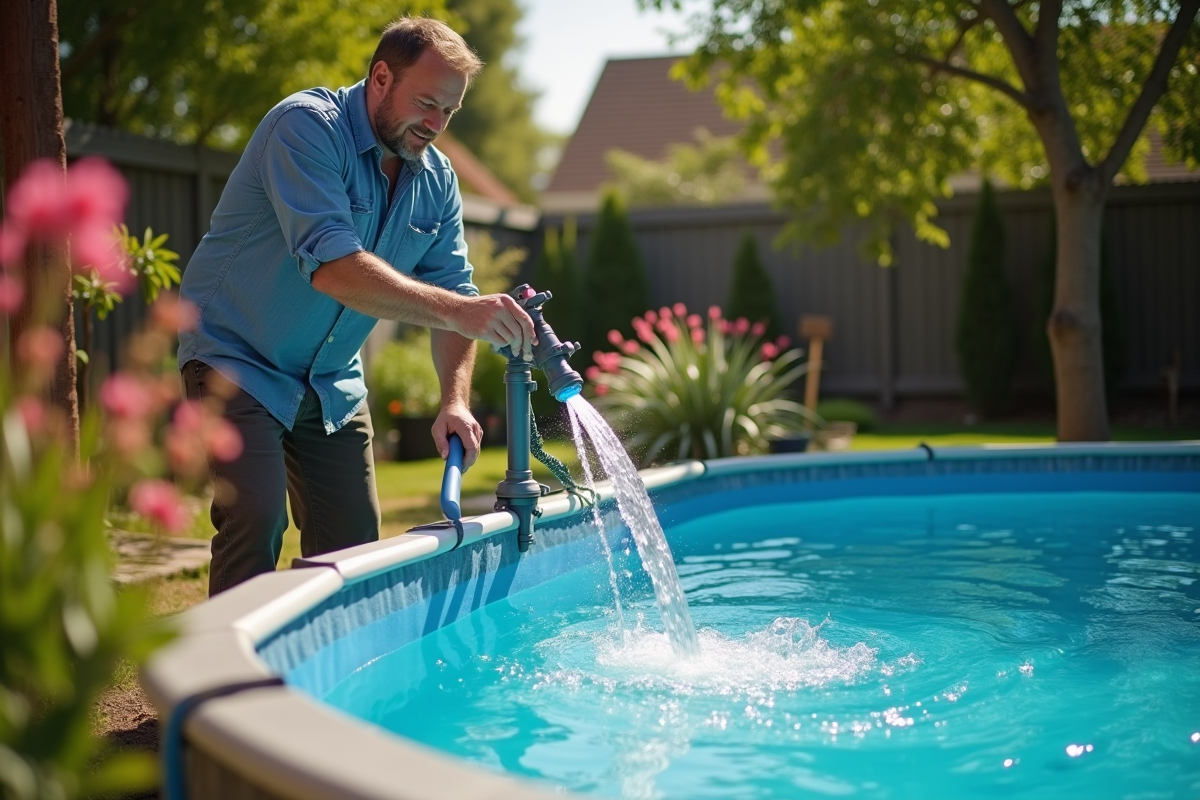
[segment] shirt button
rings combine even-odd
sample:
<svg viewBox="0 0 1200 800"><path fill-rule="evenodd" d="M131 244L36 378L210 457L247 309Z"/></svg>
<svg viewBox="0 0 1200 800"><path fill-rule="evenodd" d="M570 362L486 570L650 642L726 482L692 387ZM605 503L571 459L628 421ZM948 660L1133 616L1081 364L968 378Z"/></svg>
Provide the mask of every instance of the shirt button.
<svg viewBox="0 0 1200 800"><path fill-rule="evenodd" d="M334 342L334 338L336 338L332 335L330 335L327 340L328 343L330 343Z"/></svg>

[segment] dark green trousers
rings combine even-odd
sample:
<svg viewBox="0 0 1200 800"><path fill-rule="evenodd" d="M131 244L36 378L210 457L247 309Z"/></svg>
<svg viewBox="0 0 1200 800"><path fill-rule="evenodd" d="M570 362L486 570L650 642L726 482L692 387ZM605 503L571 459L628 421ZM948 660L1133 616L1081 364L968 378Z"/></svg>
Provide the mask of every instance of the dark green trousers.
<svg viewBox="0 0 1200 800"><path fill-rule="evenodd" d="M210 519L217 531L213 539L209 591L210 597L254 576L276 570L288 521L288 500L300 535L302 555L308 557L379 539L380 518L372 449L373 428L366 406L335 434L325 434L319 397L309 388L290 432L247 392L235 387L224 403L224 417L236 427L243 439L243 452L234 462L209 461L215 490ZM188 361L182 369L187 398L194 400L213 399L217 391L229 393L229 384L200 361Z"/></svg>

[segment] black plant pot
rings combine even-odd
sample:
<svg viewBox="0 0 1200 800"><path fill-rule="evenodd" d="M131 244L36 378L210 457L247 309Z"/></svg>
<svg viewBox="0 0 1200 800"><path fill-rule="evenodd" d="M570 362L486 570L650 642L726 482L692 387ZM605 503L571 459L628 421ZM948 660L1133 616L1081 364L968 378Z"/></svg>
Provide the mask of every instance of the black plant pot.
<svg viewBox="0 0 1200 800"><path fill-rule="evenodd" d="M399 435L399 439L396 455L397 460L402 461L420 460L440 457L431 432L436 417L400 417L395 420L395 425Z"/></svg>
<svg viewBox="0 0 1200 800"><path fill-rule="evenodd" d="M806 451L811 437L807 434L798 434L787 438L773 439L768 442L769 446L769 452L774 454L795 453L801 453Z"/></svg>

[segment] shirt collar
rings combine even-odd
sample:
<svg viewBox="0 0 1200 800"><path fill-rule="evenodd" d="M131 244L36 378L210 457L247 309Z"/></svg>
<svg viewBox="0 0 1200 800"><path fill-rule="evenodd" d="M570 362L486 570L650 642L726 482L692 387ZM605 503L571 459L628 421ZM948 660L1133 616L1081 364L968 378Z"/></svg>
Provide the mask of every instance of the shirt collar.
<svg viewBox="0 0 1200 800"><path fill-rule="evenodd" d="M348 105L350 109L350 119L357 151L360 155L372 149L377 149L382 155L383 149L377 140L367 113L365 80L357 83L348 90ZM430 166L428 146L418 160L403 159L413 173L417 175Z"/></svg>

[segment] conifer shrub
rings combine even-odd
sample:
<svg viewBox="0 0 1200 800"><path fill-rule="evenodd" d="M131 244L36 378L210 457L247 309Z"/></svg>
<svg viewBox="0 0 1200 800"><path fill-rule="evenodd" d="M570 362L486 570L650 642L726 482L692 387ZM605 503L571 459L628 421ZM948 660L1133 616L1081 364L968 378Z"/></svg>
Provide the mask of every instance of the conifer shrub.
<svg viewBox="0 0 1200 800"><path fill-rule="evenodd" d="M617 330L625 334L631 333L631 320L649 306L649 292L644 267L624 203L616 191L608 191L604 197L592 238L587 270L584 281L586 302L583 344L584 352L589 354L603 347L609 330ZM551 318L554 325L558 325L557 316Z"/></svg>
<svg viewBox="0 0 1200 800"><path fill-rule="evenodd" d="M559 338L565 341L579 341L584 334L581 278L576 256L577 224L572 216L563 221L562 231L553 226L546 227L543 250L535 264L532 279L532 286L539 291L549 291L554 297L546 306L546 314Z"/></svg>
<svg viewBox="0 0 1200 800"><path fill-rule="evenodd" d="M1007 410L1011 397L1011 386L1016 367L1017 335L1013 314L1012 294L1004 267L1005 237L1003 220L991 183L985 180L973 221L966 269L963 280L956 334L956 347L960 370L969 403L985 416L994 416Z"/></svg>
<svg viewBox="0 0 1200 800"><path fill-rule="evenodd" d="M727 307L730 318L744 317L754 322L764 322L767 327L767 334L771 339L782 335L784 331L773 284L761 261L756 239L751 233L747 232L742 235L734 261L728 295Z"/></svg>

